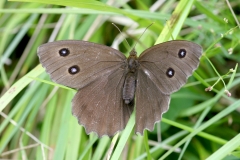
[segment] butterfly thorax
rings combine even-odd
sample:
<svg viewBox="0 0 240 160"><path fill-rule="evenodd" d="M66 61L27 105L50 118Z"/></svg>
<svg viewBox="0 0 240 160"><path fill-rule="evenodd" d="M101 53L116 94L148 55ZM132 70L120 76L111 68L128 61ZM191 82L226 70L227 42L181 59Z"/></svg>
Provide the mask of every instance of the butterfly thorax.
<svg viewBox="0 0 240 160"><path fill-rule="evenodd" d="M139 64L136 56L129 56L128 61L128 72L132 72L132 73L136 72L136 71L138 68Z"/></svg>
<svg viewBox="0 0 240 160"><path fill-rule="evenodd" d="M132 50L130 53L130 55L127 60L128 63L127 68L127 72L124 83L123 90L123 99L125 104L133 104L133 102L135 94L136 86L137 72L139 65L136 54L135 50Z"/></svg>

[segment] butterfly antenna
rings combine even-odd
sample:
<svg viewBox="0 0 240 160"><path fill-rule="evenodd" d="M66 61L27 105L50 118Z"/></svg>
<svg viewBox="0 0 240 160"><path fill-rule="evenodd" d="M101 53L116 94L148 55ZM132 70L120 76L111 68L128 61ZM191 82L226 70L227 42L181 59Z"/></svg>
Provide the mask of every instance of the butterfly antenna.
<svg viewBox="0 0 240 160"><path fill-rule="evenodd" d="M138 42L148 28L154 24L154 22L152 22L149 26L145 28L144 32L142 33L138 40ZM138 44L136 43L133 48L134 49L136 48L134 47Z"/></svg>
<svg viewBox="0 0 240 160"><path fill-rule="evenodd" d="M123 34L119 28L113 23L111 24L114 25L122 35L123 35ZM124 39L127 43L130 49L130 46L128 42L124 36L123 37Z"/></svg>

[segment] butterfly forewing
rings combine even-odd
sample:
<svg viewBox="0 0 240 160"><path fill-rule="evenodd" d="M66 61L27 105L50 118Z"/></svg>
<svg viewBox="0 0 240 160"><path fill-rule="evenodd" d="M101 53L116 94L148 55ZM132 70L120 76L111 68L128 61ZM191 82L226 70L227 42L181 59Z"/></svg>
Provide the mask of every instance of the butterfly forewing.
<svg viewBox="0 0 240 160"><path fill-rule="evenodd" d="M109 72L113 72L112 68L116 67L120 68L125 66L125 62L126 58L122 53L112 48L102 45L84 41L67 40L69 41L59 41L48 43L41 45L38 49L38 55L41 63L46 70L50 75L51 79L56 82L70 87L79 89L85 86L91 82L103 76ZM65 53L68 52L68 54L63 55L60 53ZM64 48L66 52L61 52Z"/></svg>
<svg viewBox="0 0 240 160"><path fill-rule="evenodd" d="M199 63L199 59L202 53L202 47L194 43L187 41L170 41L168 42L162 43L154 46L146 50L140 55L139 59L139 63L143 70L145 74L149 77L162 93L166 94L170 94L178 90L186 83L187 79L193 72L197 68Z"/></svg>

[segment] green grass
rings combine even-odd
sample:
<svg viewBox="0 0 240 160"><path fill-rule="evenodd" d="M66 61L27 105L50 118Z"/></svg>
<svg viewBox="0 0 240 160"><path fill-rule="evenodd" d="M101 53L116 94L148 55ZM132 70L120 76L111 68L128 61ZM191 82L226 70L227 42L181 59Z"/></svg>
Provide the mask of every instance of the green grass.
<svg viewBox="0 0 240 160"><path fill-rule="evenodd" d="M65 159L114 159L170 159L197 160L206 159L210 160L223 159L227 160L234 159L240 159L240 115L239 111L240 103L240 73L238 67L240 60L240 44L239 17L240 1L230 1L230 9L225 0L214 1L174 0L165 1L156 11L150 11L153 6L153 2L149 0L144 1L138 0L127 3L120 1L110 4L106 4L106 0L98 1L81 0L77 1L61 0L15 0L13 1L0 1L0 54L1 58L0 65L1 76L0 81L1 88L0 109L0 159L54 159L58 160ZM76 118L71 115L71 100L77 91L52 83L45 71L40 65L36 52L38 46L49 41L70 39L85 40L110 46L114 44L121 51L127 55L131 48L126 45L118 31L111 23L113 22L128 36L127 39L131 47L137 42L136 49L139 54L148 47L173 39L182 39L192 41L202 46L204 50L204 54L201 59L199 67L183 88L177 92L171 95L171 102L169 111L163 115L162 122L155 125L154 132L145 131L143 136L134 134L135 114L132 115L124 131L110 138L106 137L98 138L95 134L86 135L84 128L78 124ZM138 43L138 38L144 29L153 22L154 23L141 38ZM213 90L206 93L205 88L213 85ZM226 90L232 93L231 97L226 96ZM234 72L228 72L232 68ZM236 14L236 21L233 14Z"/></svg>

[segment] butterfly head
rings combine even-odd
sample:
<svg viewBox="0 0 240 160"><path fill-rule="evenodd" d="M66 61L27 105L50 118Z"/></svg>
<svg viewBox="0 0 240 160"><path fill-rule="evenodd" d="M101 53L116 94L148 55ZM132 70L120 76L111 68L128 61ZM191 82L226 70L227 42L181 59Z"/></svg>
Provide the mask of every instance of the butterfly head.
<svg viewBox="0 0 240 160"><path fill-rule="evenodd" d="M129 54L131 55L128 57L136 57L137 56L137 52L136 51L134 47L130 52Z"/></svg>
<svg viewBox="0 0 240 160"><path fill-rule="evenodd" d="M130 53L129 57L128 58L128 66L129 72L135 72L138 68L139 64L138 61L137 52L135 51L135 47Z"/></svg>

